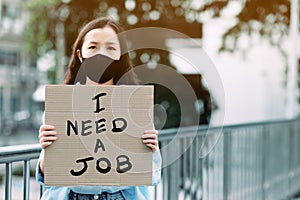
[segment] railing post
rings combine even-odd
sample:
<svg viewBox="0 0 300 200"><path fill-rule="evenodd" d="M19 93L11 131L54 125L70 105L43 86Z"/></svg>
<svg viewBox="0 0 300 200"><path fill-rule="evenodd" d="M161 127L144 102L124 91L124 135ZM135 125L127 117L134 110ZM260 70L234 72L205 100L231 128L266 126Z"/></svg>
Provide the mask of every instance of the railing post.
<svg viewBox="0 0 300 200"><path fill-rule="evenodd" d="M293 156L293 143L292 141L294 134L293 135L294 131L293 128L292 123L288 123L289 134L288 141L288 147L287 151L288 159L288 164L287 171L286 173L288 178L287 179L287 187L288 191L286 191L287 195L288 196L292 194L293 192L293 187L290 183L291 177L292 172L293 174L293 166L292 162Z"/></svg>
<svg viewBox="0 0 300 200"><path fill-rule="evenodd" d="M223 166L223 199L226 200L231 199L229 198L230 192L230 188L231 182L230 184L231 174L231 161L232 163L231 156L231 133L227 130L225 131L224 132L224 144L223 149L224 147L223 154L223 159L224 157Z"/></svg>
<svg viewBox="0 0 300 200"><path fill-rule="evenodd" d="M29 160L25 160L24 163L23 171L24 181L23 188L24 186L23 193L23 199L25 200L29 200L29 196L30 184L30 162Z"/></svg>
<svg viewBox="0 0 300 200"><path fill-rule="evenodd" d="M262 199L266 199L267 195L268 197L267 191L268 187L266 183L268 177L266 177L266 168L268 155L267 154L269 153L268 148L268 140L267 133L268 135L266 128L267 130L266 126L263 127L262 138L262 160L261 165L262 175L261 179L262 187Z"/></svg>
<svg viewBox="0 0 300 200"><path fill-rule="evenodd" d="M10 162L8 163L6 163L6 169L5 184L5 200L11 200L12 198L12 194L11 196L12 192L12 163Z"/></svg>

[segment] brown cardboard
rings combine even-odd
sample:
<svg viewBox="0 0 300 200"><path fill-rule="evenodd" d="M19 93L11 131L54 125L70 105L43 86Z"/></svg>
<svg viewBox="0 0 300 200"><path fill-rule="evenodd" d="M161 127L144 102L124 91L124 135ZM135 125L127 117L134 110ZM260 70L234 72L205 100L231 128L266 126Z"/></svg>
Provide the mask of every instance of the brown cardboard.
<svg viewBox="0 0 300 200"><path fill-rule="evenodd" d="M45 184L59 186L94 185L119 186L146 185L152 185L152 151L142 143L141 136L145 130L153 129L153 86L96 86L78 85L74 86L66 85L47 85L46 89L45 112L45 124L54 125L57 133L57 140L51 145L45 149ZM114 122L117 128L125 128L120 132L116 132L112 131ZM76 127L77 122L77 136L72 127ZM75 163L81 159L89 159L83 162ZM111 164L111 169L106 165L109 161ZM86 163L88 169L82 171ZM97 94L101 97L93 99ZM121 168L118 170L118 160ZM96 169L100 165L100 172ZM125 172L120 173L120 171L125 170Z"/></svg>

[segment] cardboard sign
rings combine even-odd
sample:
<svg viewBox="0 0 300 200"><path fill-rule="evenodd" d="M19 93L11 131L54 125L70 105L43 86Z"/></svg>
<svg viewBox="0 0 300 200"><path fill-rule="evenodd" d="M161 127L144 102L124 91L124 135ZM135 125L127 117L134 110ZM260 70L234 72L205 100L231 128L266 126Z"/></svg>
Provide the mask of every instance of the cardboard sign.
<svg viewBox="0 0 300 200"><path fill-rule="evenodd" d="M45 185L65 186L86 185L97 186L95 185L116 186L151 185L152 181L152 151L143 144L141 137L145 130L153 129L153 86L97 86L77 85L73 86L61 85L48 85L46 89L45 112L45 123L54 126L57 133L57 140L51 145L45 149Z"/></svg>

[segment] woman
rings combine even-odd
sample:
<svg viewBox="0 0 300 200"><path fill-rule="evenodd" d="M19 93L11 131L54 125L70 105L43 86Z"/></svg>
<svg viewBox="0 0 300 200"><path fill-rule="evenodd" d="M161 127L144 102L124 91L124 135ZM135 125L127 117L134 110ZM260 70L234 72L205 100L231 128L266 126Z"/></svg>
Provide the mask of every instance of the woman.
<svg viewBox="0 0 300 200"><path fill-rule="evenodd" d="M108 18L98 18L85 25L79 34L74 44L72 56L69 63L64 84L85 84L92 85L97 84L102 85L137 84L138 82L134 73L132 67L127 51L125 39L121 37L122 28L115 22ZM107 186L51 187L46 186L42 199L79 199L119 199L138 200L149 199L149 188L144 186L117 187ZM153 151L153 163L154 169L152 185L156 185L160 180L160 172L161 160L158 148L158 134L156 130L146 130L142 136L142 142ZM43 124L39 130L39 138L41 146L44 149L51 145L57 138L54 126ZM44 150L42 150L37 167L36 173L37 179L42 185L44 182ZM99 58L110 61L114 64L109 65L105 71L98 67L88 66L83 63L92 63ZM99 78L100 75L105 78Z"/></svg>

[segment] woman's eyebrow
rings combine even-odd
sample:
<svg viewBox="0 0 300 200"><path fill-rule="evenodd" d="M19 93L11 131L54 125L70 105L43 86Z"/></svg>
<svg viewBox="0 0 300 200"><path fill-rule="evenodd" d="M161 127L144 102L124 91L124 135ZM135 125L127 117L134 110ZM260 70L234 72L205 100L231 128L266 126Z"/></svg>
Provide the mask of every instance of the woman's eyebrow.
<svg viewBox="0 0 300 200"><path fill-rule="evenodd" d="M107 45L119 45L119 43L118 42L110 41L104 41L104 44ZM100 42L94 41L89 41L88 45L89 43L89 45L94 44L98 45Z"/></svg>
<svg viewBox="0 0 300 200"><path fill-rule="evenodd" d="M119 45L119 43L112 41L106 41L105 44L108 45Z"/></svg>
<svg viewBox="0 0 300 200"><path fill-rule="evenodd" d="M92 44L98 44L98 42L94 41L89 41L88 45L89 43L89 45Z"/></svg>

